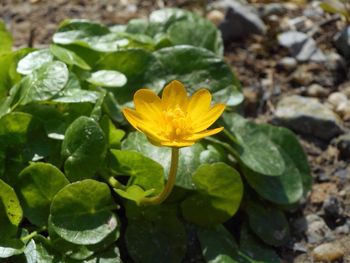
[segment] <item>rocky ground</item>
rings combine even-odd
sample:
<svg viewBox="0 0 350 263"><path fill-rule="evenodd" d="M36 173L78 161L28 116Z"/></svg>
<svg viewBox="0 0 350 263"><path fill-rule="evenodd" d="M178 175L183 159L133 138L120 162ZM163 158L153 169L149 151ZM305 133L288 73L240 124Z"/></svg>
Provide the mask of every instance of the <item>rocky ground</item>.
<svg viewBox="0 0 350 263"><path fill-rule="evenodd" d="M290 243L278 251L285 262L313 262L318 260L340 262L350 262L350 92L349 68L350 47L345 34L340 34L347 24L340 16L323 12L318 6L318 1L304 1L300 0L275 2L234 0L218 1L194 1L178 0L174 1L126 0L115 1L109 0L59 0L55 1L33 0L1 0L0 15L10 27L17 47L28 46L39 47L48 43L58 23L66 18L87 18L109 24L124 23L134 17L146 17L152 10L168 6L174 6L191 9L203 14L220 27L225 41L225 57L232 66L242 84L246 100L241 112L247 117L254 119L258 122L268 122L289 127L297 133L308 156L314 180L312 192L299 209L289 215L292 228L293 238Z"/></svg>

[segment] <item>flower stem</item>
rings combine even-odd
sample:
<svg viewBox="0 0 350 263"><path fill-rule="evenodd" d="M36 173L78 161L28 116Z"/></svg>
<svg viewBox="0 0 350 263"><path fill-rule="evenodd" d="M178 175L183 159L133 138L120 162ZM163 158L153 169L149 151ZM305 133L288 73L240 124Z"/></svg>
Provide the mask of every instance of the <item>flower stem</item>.
<svg viewBox="0 0 350 263"><path fill-rule="evenodd" d="M40 233L46 230L47 230L46 226L45 226L41 228L35 231L34 231L27 235L21 238L22 243L23 242L27 242L26 241L31 239L36 236Z"/></svg>
<svg viewBox="0 0 350 263"><path fill-rule="evenodd" d="M167 182L162 192L156 196L148 198L144 198L140 203L142 205L155 205L160 204L166 200L169 196L170 195L175 184L178 165L179 155L179 148L175 147L172 148L171 160L171 164Z"/></svg>

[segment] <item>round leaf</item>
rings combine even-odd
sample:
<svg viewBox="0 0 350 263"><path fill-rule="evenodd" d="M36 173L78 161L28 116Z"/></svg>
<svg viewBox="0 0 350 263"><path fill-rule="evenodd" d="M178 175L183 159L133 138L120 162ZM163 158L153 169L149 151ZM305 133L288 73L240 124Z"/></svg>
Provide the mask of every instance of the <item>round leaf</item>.
<svg viewBox="0 0 350 263"><path fill-rule="evenodd" d="M9 239L11 240L2 241L1 239L0 244L0 259L3 258L7 258L23 253L25 246L23 242L19 240L15 239Z"/></svg>
<svg viewBox="0 0 350 263"><path fill-rule="evenodd" d="M245 177L252 188L258 192L262 197L272 202L279 204L292 204L298 201L302 196L303 192L303 188L301 176L298 170L288 155L287 155L281 150L281 154L285 161L286 166L285 170L282 175L278 176L265 176L261 174L253 172L247 168L243 167L242 172Z"/></svg>
<svg viewBox="0 0 350 263"><path fill-rule="evenodd" d="M64 62L69 65L74 65L79 67L82 69L87 70L91 70L90 66L80 57L75 53L74 52L67 49L59 46L57 45L51 45L50 48L51 53L60 60Z"/></svg>
<svg viewBox="0 0 350 263"><path fill-rule="evenodd" d="M76 181L87 178L92 178L104 159L106 151L106 139L104 134L98 123L91 118L84 116L77 119L70 125L66 131L64 140L62 144L62 154L66 159L64 167L66 175L70 181Z"/></svg>
<svg viewBox="0 0 350 263"><path fill-rule="evenodd" d="M96 244L100 242L116 229L117 225L117 218L111 210L113 202L109 188L106 184L94 180L88 179L68 185L56 194L51 205L51 223L50 227L62 238L72 243L81 245Z"/></svg>
<svg viewBox="0 0 350 263"><path fill-rule="evenodd" d="M204 257L208 263L215 263L219 262L224 263L239 263L234 259L237 255L238 246L237 246L236 242L231 234L221 225L214 228L198 228L197 232L200 243Z"/></svg>
<svg viewBox="0 0 350 263"><path fill-rule="evenodd" d="M125 85L127 81L125 75L117 71L109 70L101 70L95 72L91 74L90 78L87 79L87 81L96 86L111 87L121 87Z"/></svg>
<svg viewBox="0 0 350 263"><path fill-rule="evenodd" d="M20 97L18 102L21 106L35 101L45 101L50 99L60 91L64 88L68 80L69 73L67 68L65 64L59 61L52 61L54 62L49 62L44 65L37 70L34 71L29 75L22 79L21 84L20 82L21 87L19 90L19 97Z"/></svg>
<svg viewBox="0 0 350 263"><path fill-rule="evenodd" d="M194 174L192 179L198 191L184 200L181 205L182 212L185 219L200 225L213 225L223 223L235 214L239 207L243 194L243 185L239 174L236 170L224 163L216 163L212 164L204 164L200 166Z"/></svg>
<svg viewBox="0 0 350 263"><path fill-rule="evenodd" d="M167 208L161 207L159 212L152 219L148 218L129 219L125 235L128 252L135 262L144 263L153 263L156 258L158 262L178 263L183 259L186 249L186 233L183 225L176 217L176 208Z"/></svg>
<svg viewBox="0 0 350 263"><path fill-rule="evenodd" d="M284 160L278 148L268 137L265 133L260 131L255 124L247 121L237 114L227 113L223 115L224 126L227 131L232 134L232 137L236 138L237 142L232 142L231 146L236 153L235 157L239 159L244 166L256 172L269 176L279 176L284 172L285 168Z"/></svg>
<svg viewBox="0 0 350 263"><path fill-rule="evenodd" d="M31 73L35 70L39 68L44 64L53 61L53 56L48 49L41 49L43 50L38 50L30 53L23 58L18 62L17 68L17 72L24 75L27 75Z"/></svg>
<svg viewBox="0 0 350 263"><path fill-rule="evenodd" d="M42 226L47 225L47 222L50 210L50 206L53 198L59 190L66 186L69 182L61 171L53 165L45 163L34 163L22 170L22 171L19 175L18 183L16 185L16 189L18 189L19 197L23 206L25 217L32 223L38 226Z"/></svg>
<svg viewBox="0 0 350 263"><path fill-rule="evenodd" d="M220 32L214 24L207 20L197 15L191 14L188 18L180 21L177 21L170 26L167 31L170 41L175 45L192 45L192 46L205 48L215 53L220 56L224 55L223 54L223 47L222 38Z"/></svg>
<svg viewBox="0 0 350 263"><path fill-rule="evenodd" d="M263 205L253 201L249 201L247 204L246 209L245 207L249 220L249 224L254 233L260 237L264 242L270 245L277 246L283 245L288 241L290 232L288 222L284 215L281 211L276 208Z"/></svg>

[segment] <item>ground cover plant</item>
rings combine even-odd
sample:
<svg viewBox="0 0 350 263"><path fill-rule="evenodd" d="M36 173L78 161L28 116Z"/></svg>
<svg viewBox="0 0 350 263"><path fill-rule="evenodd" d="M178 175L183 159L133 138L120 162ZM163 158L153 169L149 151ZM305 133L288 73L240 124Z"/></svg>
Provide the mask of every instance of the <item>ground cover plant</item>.
<svg viewBox="0 0 350 263"><path fill-rule="evenodd" d="M219 31L208 21L190 12L178 9L164 9L153 12L147 21L138 19L132 20L126 25L106 26L96 22L81 20L62 21L53 37L50 47L38 50L29 48L12 51L11 37L1 25L0 97L0 259L16 262L280 262L273 248L285 244L289 238L289 227L284 211L293 210L310 189L311 179L306 157L294 134L285 128L256 124L239 116L239 106L243 99L238 78L222 58L223 46ZM152 144L145 135L128 124L122 113L124 108L134 108L133 97L138 89L147 88L159 95L172 80L181 80L190 96L203 87L210 92L213 104L226 103L225 111L214 128L224 127L224 131L187 147L180 148L177 174L174 188L168 198L160 204L143 204L142 200L156 196L163 191L170 166L171 148Z"/></svg>

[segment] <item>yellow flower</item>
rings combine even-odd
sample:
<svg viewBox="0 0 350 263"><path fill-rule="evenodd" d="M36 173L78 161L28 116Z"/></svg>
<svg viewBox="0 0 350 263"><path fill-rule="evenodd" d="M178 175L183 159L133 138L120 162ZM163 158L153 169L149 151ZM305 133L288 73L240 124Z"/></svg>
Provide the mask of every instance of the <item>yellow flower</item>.
<svg viewBox="0 0 350 263"><path fill-rule="evenodd" d="M123 109L123 114L133 127L144 133L153 144L160 146L181 147L190 146L200 139L218 133L223 130L223 127L207 130L220 116L223 112L226 105L221 103L211 106L211 95L209 91L205 89L201 89L194 93L192 97L188 97L185 88L181 82L174 80L164 88L161 99L156 93L148 89L140 89L134 95L134 102L136 110L127 108Z"/></svg>

